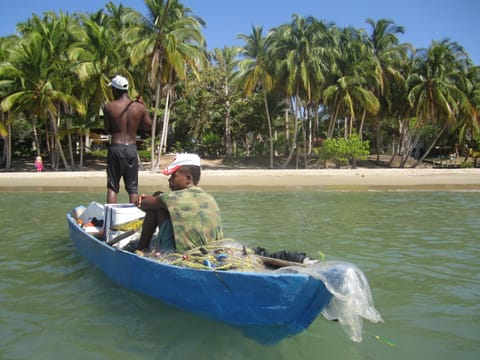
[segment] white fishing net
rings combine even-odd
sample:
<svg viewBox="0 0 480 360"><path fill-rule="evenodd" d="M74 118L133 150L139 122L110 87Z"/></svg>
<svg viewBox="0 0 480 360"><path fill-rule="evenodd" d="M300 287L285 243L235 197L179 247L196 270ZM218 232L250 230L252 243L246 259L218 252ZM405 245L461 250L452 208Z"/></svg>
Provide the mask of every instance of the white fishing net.
<svg viewBox="0 0 480 360"><path fill-rule="evenodd" d="M277 269L276 272L289 273L304 273L322 281L333 296L329 303L321 313L327 320L338 320L342 328L352 341L357 342L362 342L362 317L374 323L383 322L382 318L378 312L374 307L371 292L367 279L361 270L353 264L339 261L323 261L316 264L308 266L290 266Z"/></svg>

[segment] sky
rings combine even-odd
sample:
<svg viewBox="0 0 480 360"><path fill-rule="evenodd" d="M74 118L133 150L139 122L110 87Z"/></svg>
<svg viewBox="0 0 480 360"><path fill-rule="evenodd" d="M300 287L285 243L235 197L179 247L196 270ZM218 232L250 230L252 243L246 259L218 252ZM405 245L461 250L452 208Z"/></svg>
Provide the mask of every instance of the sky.
<svg viewBox="0 0 480 360"><path fill-rule="evenodd" d="M356 28L365 28L368 32L371 28L366 22L367 17L374 20L385 19L391 20L396 24L405 28L405 34L398 36L400 41L410 43L417 48L426 48L434 41L449 39L462 45L476 65L480 65L480 31L476 21L480 13L480 1L474 0L311 0L180 0L184 5L192 10L192 14L203 19L206 23L203 33L209 49L231 46L242 45L242 41L237 38L239 34L251 35L252 26L262 26L265 33L272 28L291 22L293 13L305 17L310 16L333 23L341 27L352 26ZM16 33L16 23L27 20L33 13L42 16L44 11L83 12L92 12L101 9L108 0L20 0L9 2L3 0L1 6L2 20L0 24L0 37ZM122 4L145 14L146 8L143 0L111 0L116 4Z"/></svg>

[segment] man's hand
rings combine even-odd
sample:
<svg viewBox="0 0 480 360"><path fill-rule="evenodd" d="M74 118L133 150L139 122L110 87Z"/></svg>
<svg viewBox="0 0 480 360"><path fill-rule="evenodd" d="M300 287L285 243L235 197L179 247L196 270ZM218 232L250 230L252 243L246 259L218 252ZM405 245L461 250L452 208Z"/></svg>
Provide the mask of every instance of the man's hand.
<svg viewBox="0 0 480 360"><path fill-rule="evenodd" d="M138 198L138 199L135 204L136 204L137 207L141 209L141 207L143 199L147 198L146 197L146 195L145 194L141 194Z"/></svg>

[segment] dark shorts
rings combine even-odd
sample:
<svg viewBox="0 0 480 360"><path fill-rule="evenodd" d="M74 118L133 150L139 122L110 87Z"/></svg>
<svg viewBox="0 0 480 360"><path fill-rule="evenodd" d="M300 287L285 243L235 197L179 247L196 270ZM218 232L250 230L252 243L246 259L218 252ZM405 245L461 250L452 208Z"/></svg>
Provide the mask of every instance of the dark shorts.
<svg viewBox="0 0 480 360"><path fill-rule="evenodd" d="M130 194L134 194L138 193L138 161L136 144L130 144L126 145L122 144L111 144L108 150L107 161L107 187L117 193L120 191L119 186L120 180L123 176L126 191Z"/></svg>

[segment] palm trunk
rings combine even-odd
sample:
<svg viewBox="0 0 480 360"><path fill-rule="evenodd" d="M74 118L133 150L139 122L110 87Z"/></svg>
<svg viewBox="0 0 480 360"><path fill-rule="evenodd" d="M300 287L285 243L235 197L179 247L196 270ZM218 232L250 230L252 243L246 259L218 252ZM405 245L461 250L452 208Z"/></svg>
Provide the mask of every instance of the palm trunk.
<svg viewBox="0 0 480 360"><path fill-rule="evenodd" d="M58 130L56 120L53 114L50 112L50 121L52 129L52 154L54 154L53 158L54 160L52 165L54 169L58 170L59 166L59 160L61 159L66 169L68 169L68 167L58 135Z"/></svg>
<svg viewBox="0 0 480 360"><path fill-rule="evenodd" d="M306 169L307 165L307 130L305 125L305 121L302 121L303 143L303 154L304 166ZM308 116L308 113L305 115ZM309 110L305 110L306 112Z"/></svg>
<svg viewBox="0 0 480 360"><path fill-rule="evenodd" d="M155 98L154 115L152 123L151 140L151 157L150 155L151 163L151 169L152 173L154 171L155 155L155 149L156 129L158 118L157 112L158 108L160 99L160 92L161 86L160 82L158 82L155 93Z"/></svg>
<svg viewBox="0 0 480 360"><path fill-rule="evenodd" d="M70 165L73 170L75 167L75 163L73 151L73 147L71 134L70 129L70 122L68 119L66 122L67 132L68 148L70 160Z"/></svg>
<svg viewBox="0 0 480 360"><path fill-rule="evenodd" d="M37 153L37 157L41 155L40 142L38 137L38 133L35 120L33 117L32 122L32 130L34 139L34 143L36 148Z"/></svg>
<svg viewBox="0 0 480 360"><path fill-rule="evenodd" d="M412 166L414 168L424 161L424 160L428 155L439 139L447 128L448 128L449 124L446 122L437 135L429 147L425 152L420 159L418 159L416 163Z"/></svg>
<svg viewBox="0 0 480 360"><path fill-rule="evenodd" d="M231 127L231 121L230 112L231 106L229 98L229 93L230 93L229 89L228 82L229 81L225 80L225 86L224 90L226 98L225 107L225 135L226 151L226 155L231 157L232 153L232 148Z"/></svg>
<svg viewBox="0 0 480 360"><path fill-rule="evenodd" d="M330 119L327 136L327 138L332 138L334 134L335 124L338 118L341 103L339 101L336 105L334 116Z"/></svg>
<svg viewBox="0 0 480 360"><path fill-rule="evenodd" d="M290 138L289 119L289 113L288 108L289 110L289 106L286 106L285 109L285 143L284 154L288 153L288 152L290 148ZM289 100L287 96L285 103L288 104L289 102Z"/></svg>
<svg viewBox="0 0 480 360"><path fill-rule="evenodd" d="M232 149L231 127L230 108L230 101L227 100L226 104L225 127L225 132L226 150L226 154L227 156L231 156L233 152Z"/></svg>
<svg viewBox="0 0 480 360"><path fill-rule="evenodd" d="M82 169L83 167L83 163L84 147L84 143L83 136L84 135L80 134L79 139L80 152L79 157L79 168Z"/></svg>
<svg viewBox="0 0 480 360"><path fill-rule="evenodd" d="M170 85L167 85L167 91L164 111L164 115L163 126L162 131L160 135L160 142L158 150L157 158L155 164L154 169L155 173L157 171L160 164L162 151L163 151L164 147L166 148L167 143L167 139L169 124L169 108L170 96L171 90Z"/></svg>
<svg viewBox="0 0 480 360"><path fill-rule="evenodd" d="M293 156L293 153L296 152L297 148L298 125L298 117L299 119L298 113L299 109L298 108L298 99L296 98L294 110L294 131L292 139L292 146L291 148L288 156L282 167L285 168L290 162Z"/></svg>
<svg viewBox="0 0 480 360"><path fill-rule="evenodd" d="M270 148L270 169L273 169L273 159L274 151L273 140L272 127L270 114L268 106L267 92L265 88L264 91L264 101L268 127L269 136Z"/></svg>
<svg viewBox="0 0 480 360"><path fill-rule="evenodd" d="M362 116L362 117L358 133L360 141L363 141L363 135L362 137L364 123L366 115L366 110L364 109Z"/></svg>
<svg viewBox="0 0 480 360"><path fill-rule="evenodd" d="M7 126L8 131L7 142L7 152L5 166L6 169L10 169L12 161L12 149L11 132L12 130L11 125L9 122Z"/></svg>

